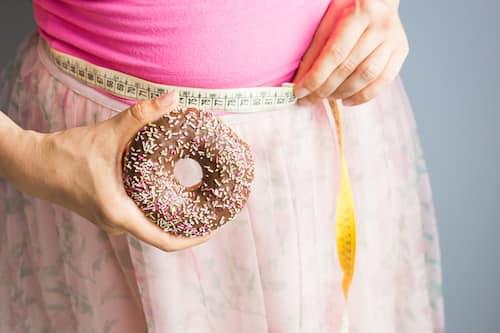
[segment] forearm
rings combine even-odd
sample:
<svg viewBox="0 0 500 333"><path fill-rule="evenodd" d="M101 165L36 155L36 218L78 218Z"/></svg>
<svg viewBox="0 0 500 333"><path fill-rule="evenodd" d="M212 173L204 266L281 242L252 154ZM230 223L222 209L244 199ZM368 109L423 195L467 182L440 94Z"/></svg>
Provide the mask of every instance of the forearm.
<svg viewBox="0 0 500 333"><path fill-rule="evenodd" d="M0 178L4 179L8 177L8 170L11 169L14 156L16 155L15 152L16 147L15 142L16 142L16 138L21 130L21 128L16 124L2 112L0 112L0 154L2 157L0 160Z"/></svg>
<svg viewBox="0 0 500 333"><path fill-rule="evenodd" d="M28 169L33 167L32 160L37 146L42 134L32 131L22 129L2 112L0 112L0 157L0 179L6 179L11 182L22 190L25 190L26 177Z"/></svg>

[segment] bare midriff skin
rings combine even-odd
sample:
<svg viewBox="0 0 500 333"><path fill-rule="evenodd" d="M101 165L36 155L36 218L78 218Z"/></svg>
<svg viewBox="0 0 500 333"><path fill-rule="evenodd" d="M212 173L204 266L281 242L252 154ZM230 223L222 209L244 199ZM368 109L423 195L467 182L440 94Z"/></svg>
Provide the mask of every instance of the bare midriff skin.
<svg viewBox="0 0 500 333"><path fill-rule="evenodd" d="M63 206L82 216L112 235L127 232L144 241L165 251L173 251L194 246L208 240L213 233L201 237L189 238L166 233L149 221L125 192L121 176L121 158L128 143L139 129L174 109L178 103L178 96L166 95L150 101L143 101L134 105L110 119L99 123L52 133L43 133L22 129L0 111L0 178L6 179L22 192ZM371 100L396 77L408 53L408 42L398 14L399 0L334 0L327 10L303 59L294 78L299 103L315 103L324 98L343 100L344 105L357 105Z"/></svg>

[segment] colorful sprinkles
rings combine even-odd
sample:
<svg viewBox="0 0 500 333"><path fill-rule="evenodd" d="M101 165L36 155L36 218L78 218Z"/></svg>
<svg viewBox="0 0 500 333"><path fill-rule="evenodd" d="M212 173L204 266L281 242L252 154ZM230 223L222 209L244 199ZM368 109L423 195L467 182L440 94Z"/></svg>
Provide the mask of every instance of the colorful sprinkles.
<svg viewBox="0 0 500 333"><path fill-rule="evenodd" d="M249 146L229 127L209 111L188 107L178 107L158 120L143 127L131 141L123 159L123 181L127 193L150 220L167 232L188 237L196 237L205 235L232 220L245 204L249 196L254 175L254 161ZM200 187L190 190L179 183L174 176L174 167L177 160L189 157L198 162L202 168L203 174Z"/></svg>

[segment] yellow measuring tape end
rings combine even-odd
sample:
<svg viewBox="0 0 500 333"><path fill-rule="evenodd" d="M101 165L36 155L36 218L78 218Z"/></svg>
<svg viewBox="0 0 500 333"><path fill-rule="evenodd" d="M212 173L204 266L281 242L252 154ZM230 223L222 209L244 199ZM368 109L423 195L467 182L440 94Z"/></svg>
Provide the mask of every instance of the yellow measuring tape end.
<svg viewBox="0 0 500 333"><path fill-rule="evenodd" d="M340 153L340 183L336 209L335 226L335 230L338 259L344 275L343 276L342 288L345 299L347 299L354 272L356 249L356 219L355 210L347 164L344 151L344 143L342 119L342 115L336 102L332 99L330 103L335 121L338 136Z"/></svg>
<svg viewBox="0 0 500 333"><path fill-rule="evenodd" d="M352 281L354 270L356 246L356 233L355 214L347 166L344 154L341 155L341 168L340 189L337 202L336 221L336 227L337 249L340 265L344 273L343 282L343 289L344 295L347 299L350 286Z"/></svg>

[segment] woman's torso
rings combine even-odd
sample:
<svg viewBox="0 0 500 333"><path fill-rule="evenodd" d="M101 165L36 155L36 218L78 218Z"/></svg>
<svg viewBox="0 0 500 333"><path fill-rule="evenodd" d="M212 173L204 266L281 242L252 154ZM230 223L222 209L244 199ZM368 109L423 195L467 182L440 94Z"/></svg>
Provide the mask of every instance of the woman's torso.
<svg viewBox="0 0 500 333"><path fill-rule="evenodd" d="M231 0L159 0L155 1L137 0L33 0L34 16L40 32L49 42L52 47L99 65L127 73L150 81L173 85L210 88L225 88L254 86L277 85L291 80L323 14L331 0L310 1L306 0Z"/></svg>

